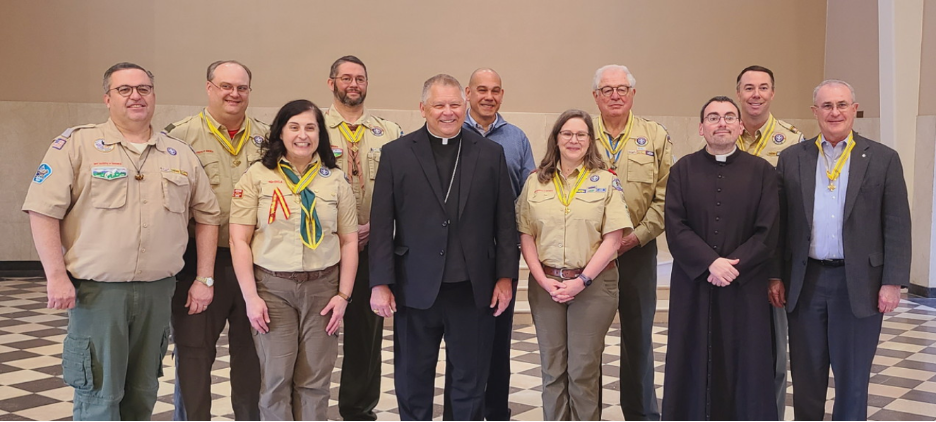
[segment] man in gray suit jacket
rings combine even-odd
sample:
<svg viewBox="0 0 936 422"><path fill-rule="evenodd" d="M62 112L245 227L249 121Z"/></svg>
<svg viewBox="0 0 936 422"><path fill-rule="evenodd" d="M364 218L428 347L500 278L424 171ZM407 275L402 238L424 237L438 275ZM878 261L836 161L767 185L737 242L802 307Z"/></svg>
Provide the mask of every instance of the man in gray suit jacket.
<svg viewBox="0 0 936 422"><path fill-rule="evenodd" d="M781 215L784 237L781 241L785 267L784 290L772 291L771 301L785 302L789 317L789 338L795 420L823 420L830 364L835 376L834 420L865 420L867 416L868 386L871 366L878 342L884 313L893 311L899 303L901 286L908 286L911 253L910 216L907 191L900 159L894 150L853 133L852 128L858 107L852 87L844 81L826 80L814 90L812 110L820 126L820 136L790 147L780 157L778 168L781 178Z"/></svg>

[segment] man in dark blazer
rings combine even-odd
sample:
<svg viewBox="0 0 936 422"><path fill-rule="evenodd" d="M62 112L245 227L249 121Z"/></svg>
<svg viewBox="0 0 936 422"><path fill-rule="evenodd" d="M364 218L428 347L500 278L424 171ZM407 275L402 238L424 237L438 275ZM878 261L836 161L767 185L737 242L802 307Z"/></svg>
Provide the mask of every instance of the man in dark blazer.
<svg viewBox="0 0 936 422"><path fill-rule="evenodd" d="M910 216L907 191L900 159L894 150L853 133L852 128L858 107L852 87L843 81L826 80L814 90L812 110L820 126L820 136L787 148L780 156L778 168L782 181L781 198L785 267L784 290L772 291L771 302L785 303L789 316L789 338L795 420L823 420L830 364L835 376L835 400L832 420L866 420L867 414L868 388L871 366L878 342L884 313L893 311L899 303L901 286L908 286L911 251Z"/></svg>
<svg viewBox="0 0 936 422"><path fill-rule="evenodd" d="M420 110L427 123L424 127L383 146L374 189L370 239L371 307L379 316L390 317L396 312L394 327L395 387L401 420L431 420L433 416L434 381L440 343L444 337L452 372L450 392L452 415L455 420L483 420L485 386L490 366L495 319L508 305L512 296L510 280L518 277L514 199L502 146L470 131L461 131L466 109L464 90L456 79L448 75L436 75L424 84Z"/></svg>

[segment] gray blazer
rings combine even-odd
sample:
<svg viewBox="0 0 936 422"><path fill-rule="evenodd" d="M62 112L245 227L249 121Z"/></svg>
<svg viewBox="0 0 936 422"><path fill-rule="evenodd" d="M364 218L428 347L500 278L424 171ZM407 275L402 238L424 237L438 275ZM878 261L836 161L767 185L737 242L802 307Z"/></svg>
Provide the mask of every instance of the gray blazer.
<svg viewBox="0 0 936 422"><path fill-rule="evenodd" d="M852 312L858 319L878 313L878 294L882 284L907 286L909 282L911 251L911 229L908 196L902 167L898 154L891 148L855 134L855 146L850 155L849 175L845 202L843 236L846 279ZM783 281L786 289L787 311L795 309L802 287L807 264L813 218L817 164L819 151L815 143L816 137L788 148L781 154L777 169L780 174L781 218L782 231L780 251L784 268Z"/></svg>

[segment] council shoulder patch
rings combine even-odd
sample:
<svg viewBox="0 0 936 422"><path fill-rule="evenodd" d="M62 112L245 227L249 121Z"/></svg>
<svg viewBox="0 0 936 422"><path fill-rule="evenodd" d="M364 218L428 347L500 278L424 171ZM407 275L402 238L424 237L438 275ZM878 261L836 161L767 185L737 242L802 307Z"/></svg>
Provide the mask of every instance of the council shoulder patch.
<svg viewBox="0 0 936 422"><path fill-rule="evenodd" d="M615 177L614 177L612 181L612 186L615 190L623 192L623 188L619 178Z"/></svg>
<svg viewBox="0 0 936 422"><path fill-rule="evenodd" d="M52 169L49 165L45 163L41 163L38 168L37 171L32 180L35 183L43 183L52 173Z"/></svg>

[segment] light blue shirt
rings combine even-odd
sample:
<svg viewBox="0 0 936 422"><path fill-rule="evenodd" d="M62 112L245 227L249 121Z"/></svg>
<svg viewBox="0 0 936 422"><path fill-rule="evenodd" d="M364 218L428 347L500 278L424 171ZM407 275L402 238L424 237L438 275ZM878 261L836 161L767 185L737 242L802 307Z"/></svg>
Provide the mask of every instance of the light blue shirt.
<svg viewBox="0 0 936 422"><path fill-rule="evenodd" d="M469 111L467 115L463 126L497 143L503 147L514 196L514 198L518 197L528 176L535 168L530 142L525 134L520 128L505 121L498 112L495 121L491 125L489 130L485 132L483 127L472 118Z"/></svg>
<svg viewBox="0 0 936 422"><path fill-rule="evenodd" d="M830 183L827 173L827 169L834 168L836 161L843 154L848 142L855 142L849 138L840 142L834 147L822 137L822 149L819 153L816 174L815 200L809 252L809 257L817 260L838 259L844 259L844 252L842 234L843 230L845 201L850 167L850 157L846 159L838 178L833 182L835 189L830 191L828 187Z"/></svg>

